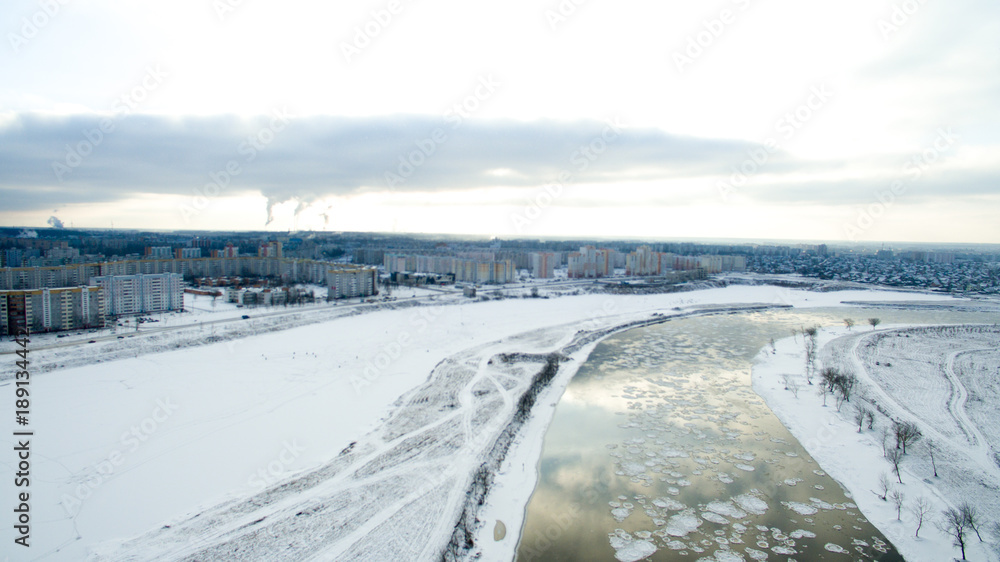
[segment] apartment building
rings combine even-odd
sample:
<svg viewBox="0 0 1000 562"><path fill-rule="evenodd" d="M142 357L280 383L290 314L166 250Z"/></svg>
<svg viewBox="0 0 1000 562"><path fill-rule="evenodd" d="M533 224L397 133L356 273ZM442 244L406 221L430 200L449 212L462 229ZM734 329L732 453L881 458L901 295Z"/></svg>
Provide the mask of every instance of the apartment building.
<svg viewBox="0 0 1000 562"><path fill-rule="evenodd" d="M160 274L112 275L91 278L91 284L100 287L103 297L107 315L114 316L170 311L183 309L182 275L174 273L164 273Z"/></svg>
<svg viewBox="0 0 1000 562"><path fill-rule="evenodd" d="M351 298L368 296L377 294L377 272L374 268L362 267L355 268L333 268L328 270L326 275L329 298Z"/></svg>
<svg viewBox="0 0 1000 562"><path fill-rule="evenodd" d="M614 274L615 250L605 249L598 249L592 246L584 246L577 252L570 253L567 260L568 264L568 278L599 278Z"/></svg>
<svg viewBox="0 0 1000 562"><path fill-rule="evenodd" d="M189 259L198 258L202 257L202 249L199 247L195 247L191 248L179 248L175 249L174 254L174 259Z"/></svg>
<svg viewBox="0 0 1000 562"><path fill-rule="evenodd" d="M516 279L516 267L512 260L499 260L491 259L489 254L478 255L472 258L444 256L385 254L384 259L384 265L387 273L424 273L440 275L449 275L453 274L456 282L486 283L497 284L510 283Z"/></svg>
<svg viewBox="0 0 1000 562"><path fill-rule="evenodd" d="M63 288L47 288L31 290L16 290L0 291L0 334L16 335L20 329L29 329L32 333L98 327L103 326L105 315L103 296L99 288L95 286L83 286Z"/></svg>
<svg viewBox="0 0 1000 562"><path fill-rule="evenodd" d="M539 252L530 254L532 272L534 277L538 279L544 279L553 278L556 264L558 259L555 253L547 252Z"/></svg>

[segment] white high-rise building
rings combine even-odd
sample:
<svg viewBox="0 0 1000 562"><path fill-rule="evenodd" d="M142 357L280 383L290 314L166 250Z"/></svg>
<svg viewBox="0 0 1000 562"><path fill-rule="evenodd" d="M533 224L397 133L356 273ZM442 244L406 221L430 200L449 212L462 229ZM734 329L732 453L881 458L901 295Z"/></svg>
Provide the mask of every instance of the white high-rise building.
<svg viewBox="0 0 1000 562"><path fill-rule="evenodd" d="M377 272L374 268L364 267L356 268L342 268L330 269L326 275L329 298L343 298L362 297L377 294L376 279Z"/></svg>
<svg viewBox="0 0 1000 562"><path fill-rule="evenodd" d="M568 278L596 278L603 277L613 274L614 262L613 254L615 250L605 249L598 249L592 246L583 246L580 251L569 254L568 259Z"/></svg>
<svg viewBox="0 0 1000 562"><path fill-rule="evenodd" d="M91 278L91 284L101 287L104 298L106 313L113 316L179 310L183 308L182 275L174 273L156 274L116 275Z"/></svg>
<svg viewBox="0 0 1000 562"><path fill-rule="evenodd" d="M554 253L547 252L531 253L531 259L533 274L535 278L541 279L554 277L554 273L556 258Z"/></svg>
<svg viewBox="0 0 1000 562"><path fill-rule="evenodd" d="M19 329L28 329L32 332L41 332L96 327L102 326L104 321L103 302L99 287L79 287L47 288L28 290L0 290L0 334L16 335Z"/></svg>
<svg viewBox="0 0 1000 562"><path fill-rule="evenodd" d="M660 254L654 251L648 246L644 245L638 247L635 252L628 254L626 261L626 274L634 276L649 276L659 274L661 269L660 260Z"/></svg>

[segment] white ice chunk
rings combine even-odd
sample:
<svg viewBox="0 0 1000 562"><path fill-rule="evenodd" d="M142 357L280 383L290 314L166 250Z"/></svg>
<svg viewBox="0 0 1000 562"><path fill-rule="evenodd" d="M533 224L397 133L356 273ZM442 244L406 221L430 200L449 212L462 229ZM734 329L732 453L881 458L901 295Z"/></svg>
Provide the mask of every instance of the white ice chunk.
<svg viewBox="0 0 1000 562"><path fill-rule="evenodd" d="M664 529L665 534L677 537L684 537L697 529L702 524L702 520L698 517L693 510L688 509L678 514L672 516L668 521Z"/></svg>
<svg viewBox="0 0 1000 562"><path fill-rule="evenodd" d="M742 519L746 517L747 513L737 507L730 501L712 501L706 505L706 509L717 514L733 518L734 519Z"/></svg>
<svg viewBox="0 0 1000 562"><path fill-rule="evenodd" d="M763 515L768 509L768 503L754 494L746 493L733 498L733 501L744 511L757 515Z"/></svg>
<svg viewBox="0 0 1000 562"><path fill-rule="evenodd" d="M801 515L811 515L816 514L819 510L814 506L801 503L797 502L782 502L782 505L792 510Z"/></svg>
<svg viewBox="0 0 1000 562"><path fill-rule="evenodd" d="M654 554L657 550L656 546L651 542L646 540L637 540L623 530L619 530L609 536L610 546L615 550L615 558L621 562L636 562L644 559Z"/></svg>

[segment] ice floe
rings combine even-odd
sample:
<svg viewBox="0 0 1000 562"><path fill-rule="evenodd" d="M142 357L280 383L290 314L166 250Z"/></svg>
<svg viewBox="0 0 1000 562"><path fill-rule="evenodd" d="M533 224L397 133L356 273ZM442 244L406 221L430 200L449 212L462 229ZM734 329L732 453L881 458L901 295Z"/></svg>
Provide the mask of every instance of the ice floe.
<svg viewBox="0 0 1000 562"><path fill-rule="evenodd" d="M657 550L656 546L649 540L639 539L635 538L624 530L619 529L609 535L609 541L611 546L615 551L615 558L621 562L637 562L646 558L654 554Z"/></svg>

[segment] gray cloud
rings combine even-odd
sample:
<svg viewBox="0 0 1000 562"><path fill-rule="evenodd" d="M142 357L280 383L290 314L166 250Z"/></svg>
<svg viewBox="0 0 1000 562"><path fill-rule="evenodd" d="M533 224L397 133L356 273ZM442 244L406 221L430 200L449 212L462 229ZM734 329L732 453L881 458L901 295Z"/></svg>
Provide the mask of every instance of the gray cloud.
<svg viewBox="0 0 1000 562"><path fill-rule="evenodd" d="M866 205L882 198L887 198L895 185L896 192L891 196L894 202L902 205L922 204L954 198L968 199L980 197L1000 197L1000 171L936 170L930 167L917 176L914 172L860 179L801 182L792 182L777 184L752 184L739 191L757 202L784 204L828 205Z"/></svg>
<svg viewBox="0 0 1000 562"><path fill-rule="evenodd" d="M393 189L407 191L457 190L501 185L533 186L554 180L564 169L573 173L575 182L691 176L722 172L726 163L742 161L751 145L745 142L673 136L657 130L628 128L615 139L607 124L594 121L561 122L469 121L459 124L432 117L396 116L352 119L329 117L293 118L285 125L266 117L244 120L233 117L191 117L180 119L138 114L114 123L114 131L99 134L100 116L46 117L24 113L0 129L0 185L7 209L24 210L86 202L106 202L138 193L188 194L212 181L210 173L223 171L231 161L241 169L226 190L259 192L276 201L389 189L386 173L397 174ZM593 142L596 149L607 148L591 160L580 151ZM423 163L410 170L401 158ZM491 172L499 169L509 170L504 176Z"/></svg>
<svg viewBox="0 0 1000 562"><path fill-rule="evenodd" d="M48 117L23 113L0 127L0 191L5 211L23 211L58 208L71 204L111 202L141 193L191 195L213 182L225 184L224 193L262 193L271 205L297 199L299 210L325 196L391 189L386 174L396 174L392 190L407 192L454 191L495 186L534 187L556 180L562 171L572 173L572 183L616 184L626 181L684 179L706 185L729 178L758 145L741 141L674 136L655 129L627 128L617 137L607 123L592 121L466 121L456 127L456 121L406 115L364 118L315 117L290 119L287 123L268 117L241 119L230 116L173 118L138 114L115 122L113 131L100 134L101 116ZM756 201L780 204L851 204L867 202L875 191L887 188L890 180L902 175L900 165L909 155L882 154L859 161L802 161L780 152L773 154L741 193ZM997 195L1000 174L994 169L931 174L908 186L907 199L915 203L932 197ZM822 182L781 182L782 174L837 175L853 168L873 171L869 179ZM716 197L714 193L672 192L666 189L657 198L672 205ZM590 144L604 152L590 159L580 150ZM219 174L229 165L238 167L238 174ZM424 161L410 170L400 160ZM764 183L762 177L779 178L773 183ZM77 162L72 155L85 152ZM627 192L617 198L628 202Z"/></svg>

